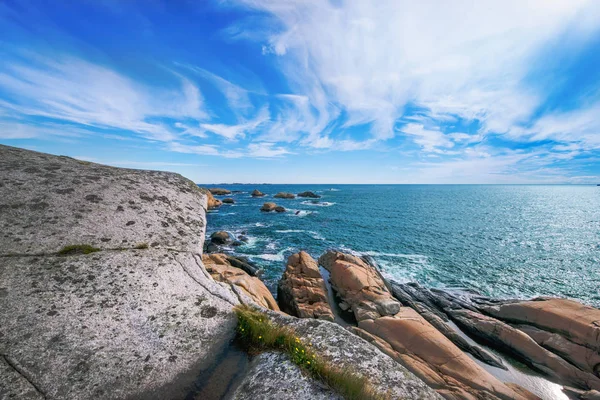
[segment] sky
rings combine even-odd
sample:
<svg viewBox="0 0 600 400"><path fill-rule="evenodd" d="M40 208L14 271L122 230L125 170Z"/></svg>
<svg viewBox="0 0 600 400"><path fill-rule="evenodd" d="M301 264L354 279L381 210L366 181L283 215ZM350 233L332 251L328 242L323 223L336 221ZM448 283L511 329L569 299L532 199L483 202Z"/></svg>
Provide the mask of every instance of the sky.
<svg viewBox="0 0 600 400"><path fill-rule="evenodd" d="M74 2L0 0L0 143L117 166L178 172L198 183L240 182L245 183L600 183L600 0L405 1L401 0L143 0L82 0Z"/></svg>

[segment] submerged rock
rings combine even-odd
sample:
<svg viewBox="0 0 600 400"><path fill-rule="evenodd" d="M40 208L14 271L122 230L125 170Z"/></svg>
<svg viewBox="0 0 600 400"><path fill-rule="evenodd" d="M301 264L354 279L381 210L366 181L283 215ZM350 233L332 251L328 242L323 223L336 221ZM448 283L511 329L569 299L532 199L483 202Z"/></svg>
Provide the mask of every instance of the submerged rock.
<svg viewBox="0 0 600 400"><path fill-rule="evenodd" d="M288 258L286 270L278 284L278 301L282 310L289 314L302 318L313 318L334 321L334 316L328 301L326 286L316 262L308 253L302 251L292 255Z"/></svg>
<svg viewBox="0 0 600 400"><path fill-rule="evenodd" d="M214 195L228 195L232 193L231 191L223 188L210 188L209 191Z"/></svg>
<svg viewBox="0 0 600 400"><path fill-rule="evenodd" d="M207 271L215 281L229 283L236 294L246 296L250 298L252 302L268 309L279 311L277 303L267 288L261 280L246 273L244 269L240 268L241 262L233 257L223 254L202 255L202 260Z"/></svg>
<svg viewBox="0 0 600 400"><path fill-rule="evenodd" d="M265 196L265 194L256 189L253 192L252 190L251 196L254 197L261 197Z"/></svg>
<svg viewBox="0 0 600 400"><path fill-rule="evenodd" d="M221 201L225 204L234 204L235 202L236 201L232 198L226 198Z"/></svg>
<svg viewBox="0 0 600 400"><path fill-rule="evenodd" d="M321 196L314 193L315 192L310 191L306 191L301 193L300 194L299 192L298 197L313 198L320 198Z"/></svg>
<svg viewBox="0 0 600 400"><path fill-rule="evenodd" d="M280 213L284 212L287 210L284 207L280 206L276 206L274 209L275 212Z"/></svg>
<svg viewBox="0 0 600 400"><path fill-rule="evenodd" d="M288 199L294 199L296 196L294 194L285 192L279 192L273 197L277 198Z"/></svg>

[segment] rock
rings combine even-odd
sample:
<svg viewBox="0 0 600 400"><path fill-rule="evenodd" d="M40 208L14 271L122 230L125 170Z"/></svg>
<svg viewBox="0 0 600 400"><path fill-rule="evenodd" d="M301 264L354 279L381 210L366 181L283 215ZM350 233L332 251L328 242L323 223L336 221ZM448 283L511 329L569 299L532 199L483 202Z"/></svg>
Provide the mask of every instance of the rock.
<svg viewBox="0 0 600 400"><path fill-rule="evenodd" d="M276 206L274 210L275 212L280 213L284 212L287 210L284 207L280 206Z"/></svg>
<svg viewBox="0 0 600 400"><path fill-rule="evenodd" d="M327 386L311 378L289 359L287 355L280 353L263 353L253 359L245 377L233 395L233 399L240 400L254 399L269 400L292 399L343 400L343 398Z"/></svg>
<svg viewBox="0 0 600 400"><path fill-rule="evenodd" d="M600 379L592 374L582 371L550 351L540 346L527 334L503 322L488 316L468 310L453 310L452 318L469 332L486 341L492 343L497 347L504 348L535 369L547 375L557 382L572 385L584 389L591 389L600 390Z"/></svg>
<svg viewBox="0 0 600 400"><path fill-rule="evenodd" d="M249 241L249 238L243 234L238 236L238 240L239 240L246 243L247 242Z"/></svg>
<svg viewBox="0 0 600 400"><path fill-rule="evenodd" d="M292 255L288 258L286 270L278 284L278 301L282 310L289 314L302 318L313 318L334 321L334 316L329 304L326 287L316 262L308 253L302 251Z"/></svg>
<svg viewBox="0 0 600 400"><path fill-rule="evenodd" d="M230 244L233 240L231 236L228 232L224 231L218 231L213 233L210 237L211 242L220 245Z"/></svg>
<svg viewBox="0 0 600 400"><path fill-rule="evenodd" d="M586 347L600 353L600 310L592 307L586 306L571 300L563 299L545 299L536 301L525 301L481 308L485 313L509 322L531 325L550 332L560 334L572 342Z"/></svg>
<svg viewBox="0 0 600 400"><path fill-rule="evenodd" d="M572 342L560 334L549 332L527 325L517 325L516 328L526 333L541 346L551 351L584 371L593 373L597 376L600 376L600 354L596 351Z"/></svg>
<svg viewBox="0 0 600 400"><path fill-rule="evenodd" d="M235 202L236 201L232 198L226 198L221 201L225 204L234 204Z"/></svg>
<svg viewBox="0 0 600 400"><path fill-rule="evenodd" d="M600 400L600 391L592 390L588 391L580 390L575 388L567 387L563 387L563 391L570 399L581 400Z"/></svg>
<svg viewBox="0 0 600 400"><path fill-rule="evenodd" d="M350 306L358 321L377 318L388 315L394 315L400 310L400 303L391 296L383 280L375 269L371 267L360 258L352 255L329 250L319 258L319 264L330 272L330 279L332 287L344 301Z"/></svg>
<svg viewBox="0 0 600 400"><path fill-rule="evenodd" d="M384 394L388 394L390 399L440 399L439 395L403 366L384 354L376 347L351 332L336 324L328 321L313 319L300 319L269 311L269 315L274 322L290 328L306 343L310 343L312 348L315 352L333 365L350 369L356 373L367 377L374 388ZM292 395L288 398L303 398ZM279 381L283 386L286 381Z"/></svg>
<svg viewBox="0 0 600 400"><path fill-rule="evenodd" d="M222 204L221 200L215 199L211 192L208 189L202 188L199 189L207 196L207 210L211 210L214 209L219 208Z"/></svg>
<svg viewBox="0 0 600 400"><path fill-rule="evenodd" d="M414 310L408 307L401 307L400 303L392 297L383 279L376 269L359 257L335 251L329 251L320 257L319 261L330 273L331 286L343 300L350 305L358 322L358 328L355 332L381 349L393 358L407 367L432 387L445 397L452 399L494 398L498 399L521 399L525 398L520 392L501 382L478 365L447 338L430 324ZM522 388L523 393L529 393Z"/></svg>
<svg viewBox="0 0 600 400"><path fill-rule="evenodd" d="M412 308L417 312L439 331L461 349L471 354L481 361L498 368L507 369L500 358L487 351L479 346L471 344L454 329L441 318L428 306L412 298L404 289L406 285L393 282L390 282L393 296L404 304Z"/></svg>
<svg viewBox="0 0 600 400"><path fill-rule="evenodd" d="M251 194L252 197L261 197L265 196L265 194L261 192L260 191L255 189Z"/></svg>
<svg viewBox="0 0 600 400"><path fill-rule="evenodd" d="M185 397L200 370L216 356L233 337L236 319L230 308L240 302L230 288L216 282L204 270L199 252L204 241L206 197L194 183L177 174L116 168L4 146L0 146L0 224L3 230L0 243L0 398L13 393L19 398L69 399L164 398ZM71 245L90 245L100 250L90 254L58 255L60 249ZM139 243L149 243L148 249L133 249ZM136 224L126 227L126 222L134 220Z"/></svg>
<svg viewBox="0 0 600 400"><path fill-rule="evenodd" d="M359 322L359 328L372 337L373 343L379 343L382 349L387 349L387 354L405 365L427 383L445 397L452 399L473 399L477 398L508 399L536 398L524 389L517 391L497 379L483 369L412 309L407 307L402 307L399 313L394 316L387 316L375 319L367 319ZM521 393L527 393L526 397Z"/></svg>
<svg viewBox="0 0 600 400"><path fill-rule="evenodd" d="M232 193L231 191L226 189L220 188L210 188L209 191L214 195L228 195Z"/></svg>
<svg viewBox="0 0 600 400"><path fill-rule="evenodd" d="M224 254L214 254L206 255L202 255L202 260L207 271L216 281L226 283L230 285L235 293L248 297L250 301L243 301L256 304L268 309L279 311L277 303L269 291L261 280L248 274L240 268L238 268L236 262L230 262L235 258Z"/></svg>
<svg viewBox="0 0 600 400"><path fill-rule="evenodd" d="M236 247L238 247L244 245L244 242L237 240L236 240L231 243L231 246Z"/></svg>
<svg viewBox="0 0 600 400"><path fill-rule="evenodd" d="M277 206L276 204L271 202L266 202L268 203L264 203L260 210L266 212L274 211Z"/></svg>
<svg viewBox="0 0 600 400"><path fill-rule="evenodd" d="M227 255L227 262L233 266L239 268L243 270L247 273L252 276L259 276L262 274L262 270L257 266L245 257L239 256L231 256Z"/></svg>
<svg viewBox="0 0 600 400"><path fill-rule="evenodd" d="M305 191L305 192L300 193L299 192L298 197L313 198L320 198L321 196L316 194L313 192L309 191Z"/></svg>
<svg viewBox="0 0 600 400"><path fill-rule="evenodd" d="M279 192L273 197L277 198L288 199L294 199L296 196L294 194L285 192Z"/></svg>

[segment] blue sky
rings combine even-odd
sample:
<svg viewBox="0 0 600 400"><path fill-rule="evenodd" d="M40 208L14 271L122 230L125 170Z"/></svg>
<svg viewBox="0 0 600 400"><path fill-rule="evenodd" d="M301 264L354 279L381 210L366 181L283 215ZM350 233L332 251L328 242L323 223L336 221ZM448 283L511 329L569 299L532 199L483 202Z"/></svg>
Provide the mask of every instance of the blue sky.
<svg viewBox="0 0 600 400"><path fill-rule="evenodd" d="M177 171L197 182L352 183L600 183L600 1L591 0L420 1L385 0L369 1L317 0L129 1L103 0L70 2L0 1L0 143L119 166Z"/></svg>

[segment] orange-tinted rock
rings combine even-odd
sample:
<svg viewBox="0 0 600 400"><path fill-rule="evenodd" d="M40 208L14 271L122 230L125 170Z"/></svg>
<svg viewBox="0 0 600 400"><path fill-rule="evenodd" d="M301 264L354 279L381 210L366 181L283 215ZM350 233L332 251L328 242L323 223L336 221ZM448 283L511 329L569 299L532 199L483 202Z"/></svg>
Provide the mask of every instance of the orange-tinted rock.
<svg viewBox="0 0 600 400"><path fill-rule="evenodd" d="M326 287L316 262L308 253L302 251L292 255L288 259L286 269L278 285L278 299L281 309L289 314L302 318L312 318L334 321L334 316L329 304L328 300Z"/></svg>
<svg viewBox="0 0 600 400"><path fill-rule="evenodd" d="M359 257L329 250L318 261L329 271L331 284L341 298L351 307L358 322L357 333L379 347L383 351L407 367L447 399L533 399L537 397L521 388L516 390L500 381L482 368L414 310L408 307L403 307L392 296L378 271Z"/></svg>
<svg viewBox="0 0 600 400"><path fill-rule="evenodd" d="M226 189L220 188L212 188L208 190L214 195L226 195L231 194L231 191Z"/></svg>
<svg viewBox="0 0 600 400"><path fill-rule="evenodd" d="M518 356L534 368L543 372L558 382L576 386L585 389L600 389L600 379L589 372L584 372L552 352L540 346L527 334L497 319L469 310L456 310L451 313L453 319L470 332L485 340L494 344L498 347L503 347Z"/></svg>
<svg viewBox="0 0 600 400"><path fill-rule="evenodd" d="M392 297L379 273L359 257L335 251L328 251L319 258L319 263L330 272L330 281L333 288L344 301L350 306L358 321L396 314L400 309L401 304Z"/></svg>
<svg viewBox="0 0 600 400"><path fill-rule="evenodd" d="M597 376L600 376L600 354L596 351L572 342L559 334L549 332L527 325L518 325L517 328L526 333L541 346L552 351L556 354L570 362L584 371L593 373Z"/></svg>
<svg viewBox="0 0 600 400"><path fill-rule="evenodd" d="M535 326L544 330L560 334L569 340L573 342L591 349L600 352L600 310L595 308L583 305L577 302L565 299L548 299L544 300L527 301L482 308L486 313L507 321L531 325Z"/></svg>
<svg viewBox="0 0 600 400"><path fill-rule="evenodd" d="M207 189L203 188L199 189L206 195L207 199L207 209L215 209L221 206L222 202L219 200L214 198L213 194Z"/></svg>
<svg viewBox="0 0 600 400"><path fill-rule="evenodd" d="M264 203L260 210L266 212L274 211L275 210L277 206L275 203L271 202L267 202L265 203Z"/></svg>
<svg viewBox="0 0 600 400"><path fill-rule="evenodd" d="M379 338L389 345L388 354L401 361L427 383L447 398L468 399L486 398L511 399L523 399L527 398L494 377L482 368L411 308L403 307L397 315L359 321L359 328Z"/></svg>
<svg viewBox="0 0 600 400"><path fill-rule="evenodd" d="M265 194L256 189L251 193L252 198L253 197L261 197L265 196Z"/></svg>
<svg viewBox="0 0 600 400"><path fill-rule="evenodd" d="M215 281L229 283L234 291L239 291L258 305L269 309L279 311L278 305L270 292L261 280L255 277L249 275L244 271L231 265L226 254L205 254L201 257L205 268Z"/></svg>
<svg viewBox="0 0 600 400"><path fill-rule="evenodd" d="M294 199L296 196L292 193L283 192L279 192L273 197L275 198L292 199Z"/></svg>

